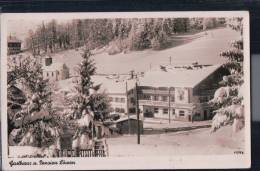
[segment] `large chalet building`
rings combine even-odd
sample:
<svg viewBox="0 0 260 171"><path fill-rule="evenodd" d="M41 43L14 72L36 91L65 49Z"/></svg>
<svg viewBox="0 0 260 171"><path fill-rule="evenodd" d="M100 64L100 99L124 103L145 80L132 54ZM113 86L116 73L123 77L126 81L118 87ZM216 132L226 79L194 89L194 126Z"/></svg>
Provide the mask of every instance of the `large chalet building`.
<svg viewBox="0 0 260 171"><path fill-rule="evenodd" d="M219 87L219 83L222 79L224 75L228 75L228 71L220 65L198 65L196 63L190 66L175 67L171 66L166 67L162 66L158 68L146 72L139 80L138 92L139 96L139 107L141 114L145 117L152 117L186 121L203 120L211 119L213 115L212 109L207 102L213 98L215 90Z"/></svg>
<svg viewBox="0 0 260 171"><path fill-rule="evenodd" d="M196 63L189 66L161 66L150 70L139 75L137 79L130 76L108 75L96 75L92 77L92 79L96 85L100 84L102 89L98 90L107 94L110 101L111 114L130 115L136 115L136 88L135 84L137 81L138 87L138 101L141 118L148 117L163 119L186 121L197 121L210 119L213 117L212 108L208 105L208 101L213 98L215 91L219 87L219 83L222 79L224 75L228 75L230 73L220 65L200 65Z"/></svg>

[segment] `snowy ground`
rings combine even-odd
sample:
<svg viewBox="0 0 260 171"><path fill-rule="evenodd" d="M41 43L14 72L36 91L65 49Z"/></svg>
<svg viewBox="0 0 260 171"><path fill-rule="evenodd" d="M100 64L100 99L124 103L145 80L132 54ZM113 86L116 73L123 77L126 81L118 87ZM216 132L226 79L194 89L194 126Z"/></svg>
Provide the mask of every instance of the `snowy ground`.
<svg viewBox="0 0 260 171"><path fill-rule="evenodd" d="M127 135L111 138L107 138L107 142L109 150L109 157L132 156L163 156L190 155L213 155L234 154L235 151L244 151L244 129L243 129L237 133L232 133L232 128L229 126L222 128L218 131L214 133L210 133L209 129L207 128L190 131L185 131L173 133L169 133L149 135L141 135L141 142L138 146L137 141L137 135ZM34 147L26 146L9 146L9 157L14 157L26 155L41 154L48 152L49 154L51 151L51 149L43 149Z"/></svg>
<svg viewBox="0 0 260 171"><path fill-rule="evenodd" d="M185 131L181 132L160 134L152 135L141 135L141 143L139 146L137 143L137 135L127 135L119 137L111 138L107 139L109 150L109 156L146 156L153 155L151 156L176 155L191 155L230 154L234 154L234 151L241 150L243 151L244 147L244 129L237 133L232 133L232 128L229 126L221 129L217 132L211 134L208 128L201 129L190 131Z"/></svg>
<svg viewBox="0 0 260 171"><path fill-rule="evenodd" d="M239 38L239 33L228 28L219 28L207 32L208 34L182 45L158 51L151 50L137 51L131 52L126 54L122 53L114 55L108 55L106 52L98 53L92 57L95 61L98 73L127 73L133 69L136 71L146 71L151 67L170 63L169 62L169 57L172 56L172 64L189 64L195 61L197 61L202 64L215 64L223 62L225 60L219 56L220 52L221 52L230 48L230 41L234 40ZM54 61L63 62L67 64L70 67L72 75L75 67L80 63L81 59L81 55L82 51L79 49L77 50L69 50L57 53L58 54L53 55Z"/></svg>
<svg viewBox="0 0 260 171"><path fill-rule="evenodd" d="M144 118L144 128L157 128L155 129L172 128L187 127L198 126L211 125L211 120L203 121L199 121L189 122L181 121L171 120L169 124L169 122L168 119L164 119L150 118Z"/></svg>

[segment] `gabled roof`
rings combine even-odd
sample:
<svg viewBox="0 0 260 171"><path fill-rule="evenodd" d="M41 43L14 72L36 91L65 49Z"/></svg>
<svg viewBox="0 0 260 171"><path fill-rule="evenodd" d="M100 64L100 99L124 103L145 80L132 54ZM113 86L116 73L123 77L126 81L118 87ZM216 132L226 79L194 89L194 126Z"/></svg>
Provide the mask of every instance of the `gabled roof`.
<svg viewBox="0 0 260 171"><path fill-rule="evenodd" d="M62 63L60 63L54 62L56 63L52 63L52 64L48 66L44 66L42 67L43 71L54 71L61 70L64 66L66 64Z"/></svg>
<svg viewBox="0 0 260 171"><path fill-rule="evenodd" d="M21 39L20 41L17 37L13 36L8 36L7 42L10 43L21 43Z"/></svg>
<svg viewBox="0 0 260 171"><path fill-rule="evenodd" d="M122 122L128 120L128 117L123 117L119 119L113 122L117 123ZM137 120L137 118L134 114L133 116L130 116L129 119L132 120ZM138 119L141 120L141 118Z"/></svg>
<svg viewBox="0 0 260 171"><path fill-rule="evenodd" d="M135 80L133 79L130 80L125 78L124 79L116 78L111 78L108 76L101 76L95 75L97 76L93 76L92 79L95 85L96 84L101 84L101 90L105 91L106 93L113 94L125 94L126 92L126 82L127 84L128 90L132 89L135 85Z"/></svg>
<svg viewBox="0 0 260 171"><path fill-rule="evenodd" d="M191 66L180 67L168 66L166 67L162 66L151 70L146 72L143 77L140 77L139 81L139 85L143 86L160 87L188 87L192 88L194 87L222 66L220 65L213 65L209 66L199 66L195 67Z"/></svg>

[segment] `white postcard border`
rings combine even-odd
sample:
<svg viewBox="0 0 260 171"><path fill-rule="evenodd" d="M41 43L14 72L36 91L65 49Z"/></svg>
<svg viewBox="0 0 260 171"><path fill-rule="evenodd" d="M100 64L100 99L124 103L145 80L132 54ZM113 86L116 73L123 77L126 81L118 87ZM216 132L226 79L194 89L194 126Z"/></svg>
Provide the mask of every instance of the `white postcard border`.
<svg viewBox="0 0 260 171"><path fill-rule="evenodd" d="M250 61L249 38L249 13L246 11L235 11L191 12L185 11L183 12L111 12L89 13L24 13L2 14L1 17L1 92L1 113L2 129L1 127L2 135L2 162L4 170L70 170L78 169L79 170L108 169L176 169L174 168L183 169L220 168L249 168L251 165L251 147L250 124L251 119L250 98ZM12 19L16 20L18 19L29 20L41 18L41 20L46 20L54 18L57 19L104 18L154 18L163 17L243 17L244 26L243 30L244 46L244 76L246 88L245 99L245 109L247 113L245 120L245 153L242 155L194 155L169 156L159 157L155 156L145 157L125 157L89 158L12 158L8 158L7 154L8 138L6 133L7 131L7 117L6 113L7 109L7 62L6 58L7 54L6 41L7 43L7 30L6 25L8 20ZM63 159L67 161L75 161L76 165L44 165L16 166L10 167L9 163L11 160L32 162L41 160L48 161L59 161Z"/></svg>

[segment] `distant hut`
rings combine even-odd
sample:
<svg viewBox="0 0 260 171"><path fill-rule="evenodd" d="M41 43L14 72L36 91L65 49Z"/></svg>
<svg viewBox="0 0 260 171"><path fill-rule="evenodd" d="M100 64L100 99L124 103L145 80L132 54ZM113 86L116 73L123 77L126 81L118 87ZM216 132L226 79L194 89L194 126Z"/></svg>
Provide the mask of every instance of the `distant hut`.
<svg viewBox="0 0 260 171"><path fill-rule="evenodd" d="M51 81L56 81L63 80L69 78L69 70L68 66L64 63L56 63L58 62L52 63L52 58L50 57L46 57L45 60L45 65L43 67L43 75L44 79L49 79Z"/></svg>
<svg viewBox="0 0 260 171"><path fill-rule="evenodd" d="M117 129L120 134L128 134L128 133L132 134L136 134L138 131L138 120L136 118L132 117L131 116L128 120L128 117L123 117L125 118L121 118L116 121L115 120L115 125ZM140 133L143 133L143 123L140 119L139 121L140 125Z"/></svg>

